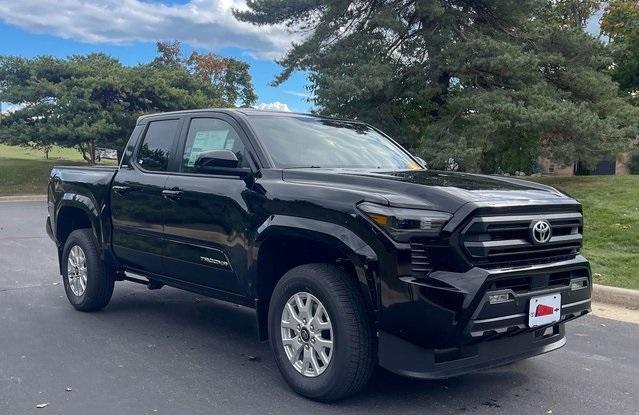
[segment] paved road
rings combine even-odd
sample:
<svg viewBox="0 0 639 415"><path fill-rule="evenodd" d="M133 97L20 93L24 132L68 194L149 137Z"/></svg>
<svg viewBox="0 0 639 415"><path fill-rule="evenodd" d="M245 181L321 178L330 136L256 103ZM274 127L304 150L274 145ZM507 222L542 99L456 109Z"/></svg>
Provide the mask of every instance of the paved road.
<svg viewBox="0 0 639 415"><path fill-rule="evenodd" d="M267 344L256 342L252 311L169 288L153 292L132 283L118 284L111 303L103 312L87 314L74 311L67 302L57 271L54 249L43 230L45 203L0 203L0 414L220 414L393 413L468 414L472 413L569 414L639 414L639 325L587 316L570 324L567 346L556 352L524 361L508 367L441 381L418 381L399 377L380 370L366 390L355 398L330 406L307 401L291 392L279 376ZM40 403L49 403L45 409L35 409Z"/></svg>

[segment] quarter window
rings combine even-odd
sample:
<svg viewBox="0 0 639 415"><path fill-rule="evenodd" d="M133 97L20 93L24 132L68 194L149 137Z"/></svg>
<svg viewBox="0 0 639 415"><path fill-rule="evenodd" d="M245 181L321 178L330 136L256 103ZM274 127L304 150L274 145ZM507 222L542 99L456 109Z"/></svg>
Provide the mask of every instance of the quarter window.
<svg viewBox="0 0 639 415"><path fill-rule="evenodd" d="M228 123L220 119L210 118L193 118L190 123L182 161L182 171L189 172L194 170L195 162L200 154L208 151L217 150L230 150L234 152L239 161L239 167L248 167L248 163L246 159L244 146L239 136L233 127Z"/></svg>
<svg viewBox="0 0 639 415"><path fill-rule="evenodd" d="M143 141L137 156L137 163L143 168L147 170L158 171L167 171L169 160L171 156L171 151L173 147L178 124L178 120L161 120L150 122Z"/></svg>

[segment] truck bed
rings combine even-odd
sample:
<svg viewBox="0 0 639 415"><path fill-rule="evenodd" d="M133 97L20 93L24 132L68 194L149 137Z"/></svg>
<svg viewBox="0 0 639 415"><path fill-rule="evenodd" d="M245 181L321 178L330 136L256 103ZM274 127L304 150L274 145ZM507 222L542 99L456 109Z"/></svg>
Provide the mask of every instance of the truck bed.
<svg viewBox="0 0 639 415"><path fill-rule="evenodd" d="M52 215L60 205L63 200L79 199L85 198L90 200L89 206L93 206L97 214L103 211L108 204L110 192L110 185L115 175L118 170L118 166L54 166L50 174L50 178L48 188L48 197L50 214Z"/></svg>
<svg viewBox="0 0 639 415"><path fill-rule="evenodd" d="M56 185L57 190L68 190L74 188L85 189L91 192L105 190L108 192L108 188L119 167L115 166L54 166L50 175L50 184ZM100 186L106 186L107 189L101 189Z"/></svg>
<svg viewBox="0 0 639 415"><path fill-rule="evenodd" d="M89 166L67 165L54 165L52 170L66 170L89 171L107 171L114 172L118 170L118 166Z"/></svg>

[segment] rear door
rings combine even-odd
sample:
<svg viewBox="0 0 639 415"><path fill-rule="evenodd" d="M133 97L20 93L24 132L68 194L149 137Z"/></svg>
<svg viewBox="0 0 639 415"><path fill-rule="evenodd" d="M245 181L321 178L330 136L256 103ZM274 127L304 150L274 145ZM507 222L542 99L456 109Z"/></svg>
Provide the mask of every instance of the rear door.
<svg viewBox="0 0 639 415"><path fill-rule="evenodd" d="M118 259L131 268L152 273L162 273L162 257L164 246L163 226L165 209L167 202L162 193L168 178L167 172L173 168L181 118L166 118L149 120L143 130L143 135L127 163L121 166L113 181L111 192L111 205L113 229L113 248Z"/></svg>
<svg viewBox="0 0 639 415"><path fill-rule="evenodd" d="M167 274L197 285L233 293L245 294L247 288L241 277L246 274L249 248L248 233L252 219L246 201L250 190L244 180L238 176L197 173L194 164L198 154L212 150L230 150L235 153L242 167L252 166L247 148L247 138L232 117L224 114L192 115L185 121L178 158L180 162L179 173L170 175L166 184L167 191L175 192L171 203L167 206L165 218L166 254L165 261Z"/></svg>

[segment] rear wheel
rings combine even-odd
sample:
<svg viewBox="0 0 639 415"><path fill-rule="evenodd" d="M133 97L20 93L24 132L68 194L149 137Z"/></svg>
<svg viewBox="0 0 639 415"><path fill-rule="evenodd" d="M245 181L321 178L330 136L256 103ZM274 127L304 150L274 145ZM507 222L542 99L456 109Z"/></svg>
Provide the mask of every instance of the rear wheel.
<svg viewBox="0 0 639 415"><path fill-rule="evenodd" d="M63 282L68 300L79 311L95 311L104 308L110 300L114 287L114 274L108 271L100 257L97 242L91 229L79 229L72 232L67 239L63 252L62 265Z"/></svg>
<svg viewBox="0 0 639 415"><path fill-rule="evenodd" d="M309 398L322 401L334 401L356 393L366 385L375 367L375 346L372 325L356 282L341 269L329 264L307 264L295 268L287 272L276 285L269 307L269 338L277 364L287 383L297 392Z"/></svg>

